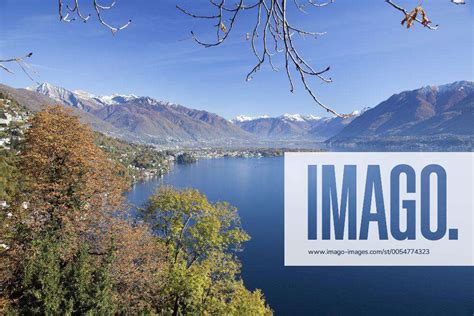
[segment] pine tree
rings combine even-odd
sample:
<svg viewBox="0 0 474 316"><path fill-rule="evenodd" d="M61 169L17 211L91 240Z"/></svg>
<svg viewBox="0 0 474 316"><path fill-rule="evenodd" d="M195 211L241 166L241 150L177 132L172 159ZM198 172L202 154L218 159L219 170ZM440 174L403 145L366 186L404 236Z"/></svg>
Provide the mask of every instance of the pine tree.
<svg viewBox="0 0 474 316"><path fill-rule="evenodd" d="M87 244L82 246L74 260L65 267L62 280L67 292L65 300L65 309L67 313L86 314L91 308L92 304L90 287L93 282L93 266L90 261L90 257L88 253L89 248Z"/></svg>
<svg viewBox="0 0 474 316"><path fill-rule="evenodd" d="M19 296L18 305L19 307L18 312L25 314L45 314L49 315L61 313L64 291L61 281L61 263L58 254L58 246L57 242L53 236L45 236L44 238L33 241L32 246L32 252L27 258L23 268L21 286L16 294Z"/></svg>

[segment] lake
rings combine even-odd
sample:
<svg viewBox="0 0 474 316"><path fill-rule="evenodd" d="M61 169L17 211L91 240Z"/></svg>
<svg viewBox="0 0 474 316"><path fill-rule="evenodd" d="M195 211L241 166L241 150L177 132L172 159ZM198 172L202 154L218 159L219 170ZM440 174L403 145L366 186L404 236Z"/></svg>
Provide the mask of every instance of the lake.
<svg viewBox="0 0 474 316"><path fill-rule="evenodd" d="M238 255L242 262L242 278L249 289L261 288L267 301L277 315L459 315L474 315L474 267L284 267L283 262L283 157L275 158L248 159L238 158L201 160L192 165L177 165L171 173L162 179L156 179L135 185L128 196L130 202L135 205L141 205L153 193L158 185L167 184L182 188L187 187L195 188L206 194L211 201L227 201L238 208L243 227L253 239L244 245L244 251Z"/></svg>

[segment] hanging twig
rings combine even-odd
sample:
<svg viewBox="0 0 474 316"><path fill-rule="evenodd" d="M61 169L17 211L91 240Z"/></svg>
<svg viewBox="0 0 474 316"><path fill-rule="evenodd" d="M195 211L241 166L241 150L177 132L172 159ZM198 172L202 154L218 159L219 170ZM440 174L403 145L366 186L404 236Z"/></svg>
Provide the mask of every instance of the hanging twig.
<svg viewBox="0 0 474 316"><path fill-rule="evenodd" d="M314 101L328 112L340 117L348 117L349 115L339 113L319 100L308 82L309 77L316 77L324 83L332 82L331 78L327 78L323 75L329 71L330 67L319 70L314 69L302 56L301 52L297 49L294 36L316 38L326 33L303 30L289 22L287 15L287 0L256 0L248 5L241 0L236 4L227 4L225 0L209 0L210 7L214 9L214 14L195 14L177 5L180 11L193 18L215 21L213 26L216 30L216 37L214 41L205 41L197 37L195 33L191 31L192 39L204 47L212 47L220 45L227 39L234 28L237 18L244 12L254 12L256 19L251 31L245 34L245 39L249 41L254 55L257 61L246 77L247 82L259 71L264 63L268 63L272 70L279 71L274 62L277 55L282 56L284 62L285 72L289 82L291 92L294 92L293 71L297 73L303 86ZM302 4L294 0L293 5L302 12L307 7L323 7L334 2L334 0L322 3L318 3L313 0L307 0Z"/></svg>
<svg viewBox="0 0 474 316"><path fill-rule="evenodd" d="M91 18L91 14L85 15L81 12L79 0L74 0L74 6L66 5L66 10L64 10L63 0L58 0L59 15L60 21L71 22L77 18L72 18L69 16L75 14L81 20L85 23ZM102 15L103 11L106 11L111 9L115 6L116 2L115 0L109 5L102 5L96 0L92 0L92 4L97 15L99 22L108 29L114 34L117 32L126 28L131 24L132 20L130 20L122 26L115 27L106 22Z"/></svg>
<svg viewBox="0 0 474 316"><path fill-rule="evenodd" d="M14 74L14 72L8 68L5 64L12 63L16 63L28 77L31 80L37 83L38 83L33 77L30 73L31 72L35 74L36 74L36 71L24 60L28 58L29 58L34 54L32 53L28 53L28 54L24 56L6 59L0 59L0 68L7 72L11 74Z"/></svg>

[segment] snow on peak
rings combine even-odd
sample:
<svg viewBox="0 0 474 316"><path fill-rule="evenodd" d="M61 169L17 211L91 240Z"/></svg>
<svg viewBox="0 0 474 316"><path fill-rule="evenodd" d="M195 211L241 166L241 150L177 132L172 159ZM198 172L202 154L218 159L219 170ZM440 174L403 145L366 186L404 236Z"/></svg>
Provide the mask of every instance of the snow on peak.
<svg viewBox="0 0 474 316"><path fill-rule="evenodd" d="M46 82L43 83L34 86L30 86L26 88L27 90L34 91L41 90L45 91L46 90L50 90L56 87Z"/></svg>
<svg viewBox="0 0 474 316"><path fill-rule="evenodd" d="M253 120L269 118L269 116L267 115L258 116L254 117L242 115L240 115L236 117L231 121L236 122L242 122L253 121Z"/></svg>
<svg viewBox="0 0 474 316"><path fill-rule="evenodd" d="M65 99L70 99L73 94L73 93L66 89L61 87L57 87L46 82L45 82L35 87L29 87L26 89L33 91L35 91L39 93L47 96L57 101L62 101Z"/></svg>
<svg viewBox="0 0 474 316"><path fill-rule="evenodd" d="M322 118L323 117L315 116L310 114L310 115L303 116L304 119L308 121L315 120L321 120Z"/></svg>
<svg viewBox="0 0 474 316"><path fill-rule="evenodd" d="M50 90L54 87L53 86L46 82L33 86L30 86L26 88L27 90L34 91L45 91Z"/></svg>
<svg viewBox="0 0 474 316"><path fill-rule="evenodd" d="M138 98L136 95L131 94L127 95L115 94L107 96L97 96L93 94L86 91L80 90L70 91L64 88L55 86L46 82L34 87L29 87L26 89L34 91L66 104L82 108L82 107L86 101L88 105L92 104L96 104L96 106L111 105L118 104L122 104Z"/></svg>
<svg viewBox="0 0 474 316"><path fill-rule="evenodd" d="M321 120L322 118L318 116L311 115L289 114L287 113L275 118L287 121L298 122L310 121ZM244 115L240 115L231 120L233 122L240 122L238 123L252 121L260 119L268 119L273 117L266 115L265 115L253 117Z"/></svg>
<svg viewBox="0 0 474 316"><path fill-rule="evenodd" d="M100 108L104 106L115 105L120 105L131 102L135 102L140 104L153 105L164 103L172 107L179 107L173 103L157 101L157 100L150 97L138 96L134 94L119 94L117 93L109 95L95 95L89 92L82 90L74 90L73 92L63 88L54 86L46 82L37 86L31 87L27 87L28 90L35 91L62 103L81 108L85 105L89 107Z"/></svg>
<svg viewBox="0 0 474 316"><path fill-rule="evenodd" d="M290 114L286 113L279 117L283 119L283 120L299 122L304 121L303 117L299 114Z"/></svg>
<svg viewBox="0 0 474 316"><path fill-rule="evenodd" d="M287 121L300 122L316 120L320 120L322 118L317 116L311 115L292 114L284 113L280 118Z"/></svg>
<svg viewBox="0 0 474 316"><path fill-rule="evenodd" d="M95 99L97 99L101 102L107 105L113 105L125 103L127 102L138 98L136 95L132 94L127 95L115 94L111 94L113 95L100 96Z"/></svg>
<svg viewBox="0 0 474 316"><path fill-rule="evenodd" d="M351 115L349 116L359 116L371 108L369 107L365 107L360 110L355 110L349 114Z"/></svg>
<svg viewBox="0 0 474 316"><path fill-rule="evenodd" d="M97 97L93 94L86 91L80 90L74 90L73 93L79 97L86 99L92 99Z"/></svg>

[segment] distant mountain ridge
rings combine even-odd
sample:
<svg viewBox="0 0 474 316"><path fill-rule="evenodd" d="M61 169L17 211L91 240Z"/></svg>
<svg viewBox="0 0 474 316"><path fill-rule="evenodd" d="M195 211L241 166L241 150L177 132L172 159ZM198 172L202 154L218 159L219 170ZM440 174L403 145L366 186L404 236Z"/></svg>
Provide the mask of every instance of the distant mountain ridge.
<svg viewBox="0 0 474 316"><path fill-rule="evenodd" d="M42 94L26 89L17 89L1 84L0 85L0 91L9 95L29 111L34 112L40 111L45 105L51 105L58 104L67 105L67 104L60 102ZM81 119L81 122L90 125L95 130L112 136L132 140L138 140L128 135L124 135L124 133L110 124L87 112L77 107L71 107L73 114L77 116Z"/></svg>
<svg viewBox="0 0 474 316"><path fill-rule="evenodd" d="M335 143L369 140L396 139L406 137L428 138L433 137L474 137L474 123L473 119L474 107L474 83L470 81L459 81L454 83L438 86L426 86L418 89L395 94L375 107L365 112L354 120L338 134L331 138L328 142Z"/></svg>
<svg viewBox="0 0 474 316"><path fill-rule="evenodd" d="M44 83L36 87L28 89L49 97L57 102L83 110L121 130L137 137L144 137L149 140L160 143L177 142L220 142L225 143L250 139L252 135L244 131L230 122L216 114L205 111L191 109L172 103L160 101L146 96L126 95L116 94L109 96L96 96L84 91L72 91L46 83Z"/></svg>
<svg viewBox="0 0 474 316"><path fill-rule="evenodd" d="M350 118L322 117L311 115L289 114L273 117L266 115L255 117L241 115L232 120L228 120L216 114L207 111L188 108L178 104L160 101L150 97L133 95L115 94L108 96L97 96L88 92L79 90L72 91L46 83L27 89L16 89L0 84L0 92L5 92L31 111L38 111L46 104L59 104L71 108L74 114L79 116L84 123L90 124L92 128L111 136L142 143L222 146L291 144L325 141L330 144L366 144L402 143L404 142L429 144L433 139L440 144L469 144L474 134L473 114L474 110L474 83L470 81L460 81L449 84L436 86L428 86L395 94L373 108L366 108L354 112Z"/></svg>
<svg viewBox="0 0 474 316"><path fill-rule="evenodd" d="M339 133L346 126L357 116L360 115L361 111L356 111L351 118L324 117L320 117L312 115L286 114L276 117L271 117L266 115L255 117L251 117L243 115L237 116L232 122L248 132L259 136L260 137L276 140L287 139L324 140Z"/></svg>

